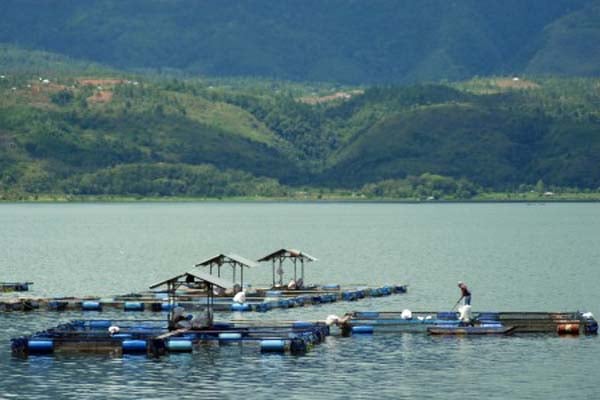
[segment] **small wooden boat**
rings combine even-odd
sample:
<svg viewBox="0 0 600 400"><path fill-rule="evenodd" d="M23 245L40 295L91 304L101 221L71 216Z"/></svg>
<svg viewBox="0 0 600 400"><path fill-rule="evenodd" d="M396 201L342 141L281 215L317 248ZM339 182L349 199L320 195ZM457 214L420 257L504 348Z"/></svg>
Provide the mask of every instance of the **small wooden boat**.
<svg viewBox="0 0 600 400"><path fill-rule="evenodd" d="M436 327L428 327L427 332L432 335L503 335L511 333L517 328L513 326L494 326L490 327L486 326L438 326Z"/></svg>
<svg viewBox="0 0 600 400"><path fill-rule="evenodd" d="M33 282L0 282L0 292L27 291L29 290L29 286L33 284Z"/></svg>

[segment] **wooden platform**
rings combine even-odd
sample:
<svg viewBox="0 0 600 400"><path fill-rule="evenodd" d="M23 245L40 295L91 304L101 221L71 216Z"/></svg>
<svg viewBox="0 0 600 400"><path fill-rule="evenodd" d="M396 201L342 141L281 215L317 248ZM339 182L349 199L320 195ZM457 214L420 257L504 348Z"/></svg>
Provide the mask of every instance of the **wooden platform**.
<svg viewBox="0 0 600 400"><path fill-rule="evenodd" d="M598 323L594 318L580 312L474 312L472 323L477 326L483 324L500 325L513 328L510 333L546 333L575 335L584 334L598 334ZM353 312L347 314L341 328L343 334L349 336L358 327L370 327L373 333L392 333L415 332L423 333L443 326L448 332L454 329L458 332L462 324L458 319L458 314L451 312L412 312L412 318L403 318L401 312L375 312ZM363 328L363 332L370 329Z"/></svg>

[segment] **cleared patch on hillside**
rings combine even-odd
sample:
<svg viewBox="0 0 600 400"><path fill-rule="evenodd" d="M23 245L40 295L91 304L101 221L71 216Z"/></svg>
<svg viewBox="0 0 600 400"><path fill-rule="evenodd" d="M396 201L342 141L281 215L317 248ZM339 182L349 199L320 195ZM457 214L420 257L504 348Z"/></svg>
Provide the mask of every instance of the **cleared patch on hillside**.
<svg viewBox="0 0 600 400"><path fill-rule="evenodd" d="M113 93L112 91L102 90L98 90L91 96L87 98L87 102L90 103L107 103L111 102L113 97Z"/></svg>
<svg viewBox="0 0 600 400"><path fill-rule="evenodd" d="M364 94L364 90L352 90L350 91L342 91L334 93L330 95L322 96L307 96L299 98L298 101L307 104L313 105L331 102L336 101L344 101L349 100L353 97Z"/></svg>
<svg viewBox="0 0 600 400"><path fill-rule="evenodd" d="M513 78L499 79L495 81L495 85L503 89L537 89L541 86L534 82L516 77Z"/></svg>

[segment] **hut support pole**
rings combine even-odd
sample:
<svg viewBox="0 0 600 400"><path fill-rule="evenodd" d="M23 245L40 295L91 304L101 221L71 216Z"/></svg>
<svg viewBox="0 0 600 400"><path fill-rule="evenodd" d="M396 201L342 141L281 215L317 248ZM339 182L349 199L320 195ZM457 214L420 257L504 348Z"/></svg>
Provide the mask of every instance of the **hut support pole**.
<svg viewBox="0 0 600 400"><path fill-rule="evenodd" d="M174 294L175 290L174 289L174 285L172 282L168 282L167 286L168 298L169 309L168 318L168 322L172 321L174 316Z"/></svg>
<svg viewBox="0 0 600 400"><path fill-rule="evenodd" d="M283 284L283 274L280 274L279 277L279 283L281 287ZM282 260L280 257L279 262L279 271L283 271L282 268Z"/></svg>
<svg viewBox="0 0 600 400"><path fill-rule="evenodd" d="M212 310L213 305L214 287L213 285L209 283L208 286L207 304L206 311L206 316L209 327L212 327L213 323L212 316L213 315Z"/></svg>
<svg viewBox="0 0 600 400"><path fill-rule="evenodd" d="M297 281L297 268L296 259L294 259L294 281Z"/></svg>
<svg viewBox="0 0 600 400"><path fill-rule="evenodd" d="M275 287L275 261L273 258L272 263L272 274L273 278L272 287Z"/></svg>
<svg viewBox="0 0 600 400"><path fill-rule="evenodd" d="M305 260L301 259L301 278L304 283L304 261Z"/></svg>

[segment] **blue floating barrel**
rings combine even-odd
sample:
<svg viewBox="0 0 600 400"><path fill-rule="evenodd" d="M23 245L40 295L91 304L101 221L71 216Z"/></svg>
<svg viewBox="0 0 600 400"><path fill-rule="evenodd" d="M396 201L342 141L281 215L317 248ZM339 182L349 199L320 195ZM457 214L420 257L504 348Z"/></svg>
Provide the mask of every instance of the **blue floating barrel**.
<svg viewBox="0 0 600 400"><path fill-rule="evenodd" d="M278 304L280 308L289 308L290 306L290 302L286 299L283 299L279 300Z"/></svg>
<svg viewBox="0 0 600 400"><path fill-rule="evenodd" d="M292 328L295 329L308 329L314 327L315 325L314 323L305 321L296 321L292 323Z"/></svg>
<svg viewBox="0 0 600 400"><path fill-rule="evenodd" d="M109 328L112 324L113 323L109 320L93 320L89 321L89 328L95 330L105 330Z"/></svg>
<svg viewBox="0 0 600 400"><path fill-rule="evenodd" d="M49 310L58 311L62 311L66 309L68 304L68 302L62 301L49 301L48 304L48 308Z"/></svg>
<svg viewBox="0 0 600 400"><path fill-rule="evenodd" d="M238 332L223 332L218 335L219 344L225 344L234 342L238 342L243 339L242 338L242 334Z"/></svg>
<svg viewBox="0 0 600 400"><path fill-rule="evenodd" d="M457 313L452 311L450 312L438 312L437 315L437 319L442 320L456 320L458 317Z"/></svg>
<svg viewBox="0 0 600 400"><path fill-rule="evenodd" d="M251 311L251 307L250 304L244 303L232 303L231 306L231 311L245 312L250 311Z"/></svg>
<svg viewBox="0 0 600 400"><path fill-rule="evenodd" d="M367 325L360 325L356 326L353 326L352 329L352 334L373 334L374 329L373 326Z"/></svg>
<svg viewBox="0 0 600 400"><path fill-rule="evenodd" d="M172 338L167 342L167 347L168 351L173 352L191 352L192 350L193 345L192 341L188 339Z"/></svg>
<svg viewBox="0 0 600 400"><path fill-rule="evenodd" d="M28 354L49 354L53 352L54 348L54 344L53 340L49 339L29 339L27 343Z"/></svg>
<svg viewBox="0 0 600 400"><path fill-rule="evenodd" d="M124 305L124 311L144 311L144 303L140 302L125 302Z"/></svg>
<svg viewBox="0 0 600 400"><path fill-rule="evenodd" d="M358 312L356 313L356 317L359 319L374 319L379 317L379 312L369 311L364 311L362 312Z"/></svg>
<svg viewBox="0 0 600 400"><path fill-rule="evenodd" d="M124 340L122 343L122 349L123 353L131 354L134 353L146 353L147 351L147 341L145 340Z"/></svg>
<svg viewBox="0 0 600 400"><path fill-rule="evenodd" d="M176 306L175 304L165 303L161 303L161 311L170 311Z"/></svg>
<svg viewBox="0 0 600 400"><path fill-rule="evenodd" d="M405 285L398 285L400 286L396 286L395 289L397 293L406 293L407 291L407 286Z"/></svg>
<svg viewBox="0 0 600 400"><path fill-rule="evenodd" d="M585 328L585 334L592 335L597 334L598 332L598 322L593 319L587 319L584 326Z"/></svg>
<svg viewBox="0 0 600 400"><path fill-rule="evenodd" d="M352 291L347 291L342 293L342 299L346 301L351 301L356 299L356 293Z"/></svg>
<svg viewBox="0 0 600 400"><path fill-rule="evenodd" d="M100 311L102 310L102 306L100 302L96 301L83 301L81 305L82 309L82 311Z"/></svg>
<svg viewBox="0 0 600 400"><path fill-rule="evenodd" d="M261 340L260 345L261 352L272 352L281 353L285 352L285 342L284 340L276 339L268 339L264 340Z"/></svg>

